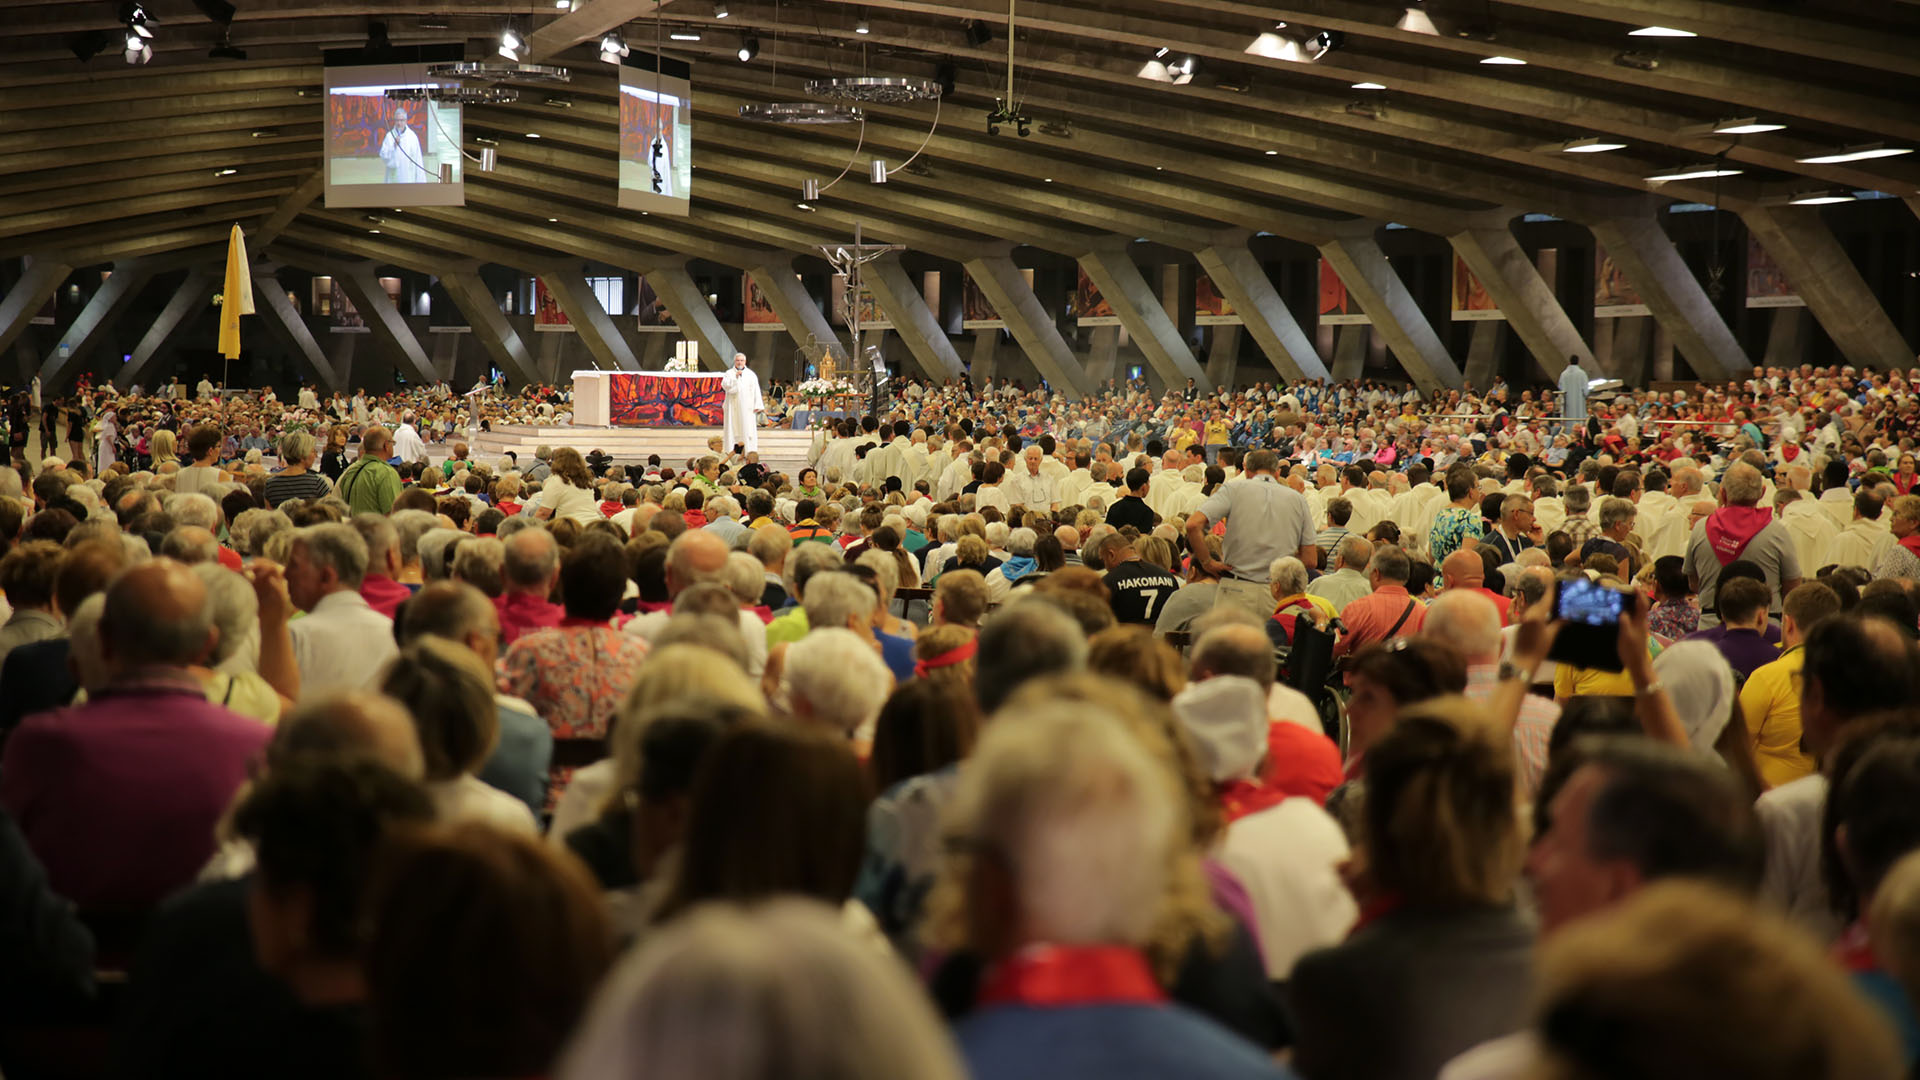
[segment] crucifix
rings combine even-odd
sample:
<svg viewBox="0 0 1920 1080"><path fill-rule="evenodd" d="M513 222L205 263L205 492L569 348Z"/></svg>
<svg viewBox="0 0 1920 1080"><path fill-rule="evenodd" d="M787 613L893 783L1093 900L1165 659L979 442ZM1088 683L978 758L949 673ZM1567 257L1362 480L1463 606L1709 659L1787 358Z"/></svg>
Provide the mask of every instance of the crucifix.
<svg viewBox="0 0 1920 1080"><path fill-rule="evenodd" d="M904 245L863 243L862 226L856 221L853 244L821 245L820 250L833 269L843 277L845 305L851 340L848 357L862 358L860 297L862 290L862 267L890 252L904 250ZM876 410L880 389L879 372L874 370L873 390Z"/></svg>

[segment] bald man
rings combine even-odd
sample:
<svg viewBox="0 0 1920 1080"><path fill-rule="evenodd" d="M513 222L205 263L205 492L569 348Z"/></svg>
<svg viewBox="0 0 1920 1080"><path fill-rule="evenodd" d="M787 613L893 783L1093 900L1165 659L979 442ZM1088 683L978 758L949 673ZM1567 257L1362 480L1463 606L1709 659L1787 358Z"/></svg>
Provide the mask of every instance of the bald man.
<svg viewBox="0 0 1920 1080"><path fill-rule="evenodd" d="M668 595L675 600L686 590L703 583L726 585L724 575L731 548L719 535L704 529L691 529L682 534L669 545L665 573ZM764 671L767 655L766 624L749 608L743 607L736 613L748 656L748 673L756 678ZM666 626L673 613L671 609L638 615L625 625L625 632L649 641Z"/></svg>
<svg viewBox="0 0 1920 1080"><path fill-rule="evenodd" d="M271 732L265 725L207 701L207 687L187 669L210 656L218 638L204 584L186 565L162 557L125 572L108 590L97 632L109 682L86 704L30 716L11 736L0 761L0 806L16 820L56 891L85 911L144 911L192 880L213 854L215 827Z"/></svg>
<svg viewBox="0 0 1920 1080"><path fill-rule="evenodd" d="M1510 621L1511 600L1484 587L1485 562L1474 550L1460 549L1447 556L1441 564L1443 591L1462 591L1480 594L1492 602L1499 615L1500 626Z"/></svg>

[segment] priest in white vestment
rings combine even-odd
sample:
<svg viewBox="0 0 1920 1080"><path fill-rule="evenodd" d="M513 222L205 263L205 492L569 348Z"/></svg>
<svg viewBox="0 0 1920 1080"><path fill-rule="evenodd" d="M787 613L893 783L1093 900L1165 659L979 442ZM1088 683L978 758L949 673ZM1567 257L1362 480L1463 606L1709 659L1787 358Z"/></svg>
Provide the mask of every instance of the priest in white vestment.
<svg viewBox="0 0 1920 1080"><path fill-rule="evenodd" d="M747 452L756 452L758 448L758 430L757 415L764 412L765 407L757 374L748 367L744 353L735 353L732 369L723 376L722 385L725 397L723 445L730 453L737 445Z"/></svg>

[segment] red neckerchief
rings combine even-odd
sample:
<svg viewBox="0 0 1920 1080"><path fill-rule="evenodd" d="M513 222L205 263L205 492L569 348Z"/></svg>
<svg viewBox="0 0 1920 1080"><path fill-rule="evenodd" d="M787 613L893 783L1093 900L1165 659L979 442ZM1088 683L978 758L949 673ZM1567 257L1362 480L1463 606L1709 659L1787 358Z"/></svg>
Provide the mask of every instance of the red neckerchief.
<svg viewBox="0 0 1920 1080"><path fill-rule="evenodd" d="M1355 923L1349 932L1349 939L1366 927L1395 912L1405 905L1404 899L1399 895L1389 893L1370 899L1360 909Z"/></svg>
<svg viewBox="0 0 1920 1080"><path fill-rule="evenodd" d="M1153 976L1143 956L1136 948L1114 945L1069 946L1037 945L1028 947L1005 959L984 979L977 1001L980 1006L1017 1005L1036 1007L1066 1007L1103 1004L1161 1004L1167 997Z"/></svg>
<svg viewBox="0 0 1920 1080"><path fill-rule="evenodd" d="M1917 557L1920 557L1920 528L1905 536L1897 539L1898 544L1906 549Z"/></svg>
<svg viewBox="0 0 1920 1080"><path fill-rule="evenodd" d="M1228 823L1279 804L1289 796L1286 792L1249 779L1234 779L1218 785L1218 798L1224 817Z"/></svg>
<svg viewBox="0 0 1920 1080"><path fill-rule="evenodd" d="M1830 950L1832 958L1846 971L1856 974L1866 973L1878 970L1880 966L1872 947L1869 931L1864 919L1857 919L1846 928Z"/></svg>
<svg viewBox="0 0 1920 1080"><path fill-rule="evenodd" d="M1725 506L1717 510L1706 519L1705 533L1712 551L1720 565L1724 567L1737 560L1751 540L1772 520L1771 511L1757 507Z"/></svg>

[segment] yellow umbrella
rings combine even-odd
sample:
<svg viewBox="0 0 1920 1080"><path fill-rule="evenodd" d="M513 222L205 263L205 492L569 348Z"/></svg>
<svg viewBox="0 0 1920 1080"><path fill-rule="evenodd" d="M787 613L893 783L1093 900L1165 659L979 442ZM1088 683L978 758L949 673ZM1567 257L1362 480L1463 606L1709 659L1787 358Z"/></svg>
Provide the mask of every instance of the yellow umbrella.
<svg viewBox="0 0 1920 1080"><path fill-rule="evenodd" d="M228 360L237 359L241 353L240 316L255 313L247 253L243 234L239 225L235 224L231 230L220 315L219 352Z"/></svg>

